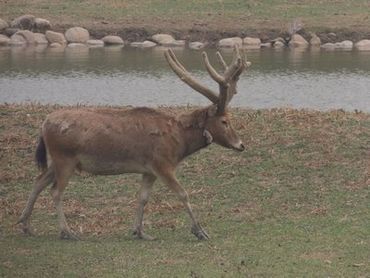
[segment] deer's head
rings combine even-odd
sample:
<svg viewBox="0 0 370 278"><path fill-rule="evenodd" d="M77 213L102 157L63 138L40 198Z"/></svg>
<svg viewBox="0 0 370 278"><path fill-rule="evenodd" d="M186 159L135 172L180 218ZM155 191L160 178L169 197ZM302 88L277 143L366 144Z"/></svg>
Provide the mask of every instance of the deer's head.
<svg viewBox="0 0 370 278"><path fill-rule="evenodd" d="M217 58L223 69L223 74L218 73L210 63L207 54L203 51L202 57L207 70L209 74L219 85L219 93L217 94L207 87L204 86L191 76L184 66L180 63L171 49L169 49L165 52L165 56L170 66L173 70L180 78L184 82L197 91L209 99L214 104L208 107L206 121L204 125L204 131L203 135L207 138L208 143L214 142L224 147L234 149L242 152L245 148L241 140L231 125L229 114L227 111L227 107L232 98L237 92L237 83L242 72L252 64L247 61L245 55L241 55L239 49L235 46L233 59L229 66L227 65L220 53L217 51Z"/></svg>

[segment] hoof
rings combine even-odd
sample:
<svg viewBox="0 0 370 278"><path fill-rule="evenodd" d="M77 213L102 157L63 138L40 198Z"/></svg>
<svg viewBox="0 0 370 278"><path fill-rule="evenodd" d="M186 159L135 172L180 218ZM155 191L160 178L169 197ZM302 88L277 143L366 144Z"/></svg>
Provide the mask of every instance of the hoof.
<svg viewBox="0 0 370 278"><path fill-rule="evenodd" d="M24 232L22 233L29 236L33 236L35 234L32 231L30 226L28 222L26 220L26 222L22 220L20 220L15 224L20 224L22 232Z"/></svg>
<svg viewBox="0 0 370 278"><path fill-rule="evenodd" d="M199 224L195 224L197 225L192 226L191 231L199 240L208 240L209 238L208 234L207 234Z"/></svg>
<svg viewBox="0 0 370 278"><path fill-rule="evenodd" d="M136 231L132 231L134 232L132 233L135 239L139 239L151 241L156 240L156 238L144 233L140 231L134 230Z"/></svg>
<svg viewBox="0 0 370 278"><path fill-rule="evenodd" d="M80 240L80 238L76 235L70 231L64 230L60 232L60 239L65 240Z"/></svg>

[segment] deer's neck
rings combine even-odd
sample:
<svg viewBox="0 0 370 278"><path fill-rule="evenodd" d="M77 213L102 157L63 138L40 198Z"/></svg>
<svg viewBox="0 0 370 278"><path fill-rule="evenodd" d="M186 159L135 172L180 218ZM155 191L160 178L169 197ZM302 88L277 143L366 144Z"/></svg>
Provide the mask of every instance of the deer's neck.
<svg viewBox="0 0 370 278"><path fill-rule="evenodd" d="M207 108L202 108L204 109L199 109L187 114L179 115L178 119L182 127L185 146L183 155L182 159L188 156L209 145L205 136L204 137L205 124L207 117Z"/></svg>

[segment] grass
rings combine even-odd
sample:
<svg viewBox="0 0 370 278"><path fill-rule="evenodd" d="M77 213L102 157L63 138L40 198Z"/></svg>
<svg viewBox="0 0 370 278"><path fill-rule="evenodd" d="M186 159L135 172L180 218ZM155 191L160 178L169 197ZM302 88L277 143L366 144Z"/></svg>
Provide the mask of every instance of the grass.
<svg viewBox="0 0 370 278"><path fill-rule="evenodd" d="M368 277L370 270L369 204L370 181L370 114L340 111L322 112L284 109L272 110L234 110L234 125L248 147L244 153L235 153L214 145L187 159L178 170L179 179L189 193L196 212L211 237L211 241L199 242L190 232L189 220L179 201L161 184L157 183L145 215L145 230L159 239L151 242L133 240L129 234L135 211L135 197L138 186L137 175L96 177L85 174L75 176L66 191L64 204L67 217L73 229L83 233L83 241L71 242L57 239L56 215L48 192L43 193L37 202L32 221L36 237L26 237L21 235L14 223L22 210L37 172L32 160L40 125L46 114L61 107L30 105L0 105L0 276L9 277L241 277L312 277ZM170 111L185 110L177 108Z"/></svg>
<svg viewBox="0 0 370 278"><path fill-rule="evenodd" d="M220 31L229 29L238 30L251 28L264 29L262 28L285 29L286 24L299 17L307 28L341 28L358 29L364 28L368 30L370 19L369 15L370 7L368 0L339 0L335 1L313 0L288 1L266 0L262 1L252 0L245 1L235 0L220 1L206 0L187 1L183 0L141 0L133 1L123 0L119 1L115 0L102 1L92 0L79 1L71 0L62 0L51 1L41 0L36 1L14 0L0 3L0 17L8 19L14 18L23 14L31 14L50 19L53 23L64 24L79 24L96 27L103 21L104 28L109 29L113 24L121 27L138 26L178 29L189 29L197 25Z"/></svg>

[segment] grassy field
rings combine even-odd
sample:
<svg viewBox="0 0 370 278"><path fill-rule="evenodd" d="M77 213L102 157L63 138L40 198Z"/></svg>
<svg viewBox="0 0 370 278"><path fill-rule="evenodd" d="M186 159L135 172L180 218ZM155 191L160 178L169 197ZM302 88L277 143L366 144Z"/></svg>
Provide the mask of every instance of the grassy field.
<svg viewBox="0 0 370 278"><path fill-rule="evenodd" d="M158 183L146 211L146 231L159 239L151 242L133 240L129 233L135 212L135 197L138 186L138 176L128 175L105 177L82 174L75 176L66 191L64 203L67 217L74 230L82 233L83 241L75 242L58 240L56 214L48 192L44 192L37 202L32 221L36 237L24 237L14 224L24 205L37 172L33 162L33 155L40 125L46 114L58 107L36 106L0 105L0 277L263 277L369 277L370 269L370 223L369 219L370 211L370 115L362 113L297 111L288 109L270 110L234 110L236 128L248 147L244 153L236 153L213 145L185 161L178 170L178 177L188 191L195 210L212 239L201 243L190 232L190 222L180 203L162 184Z"/></svg>
<svg viewBox="0 0 370 278"><path fill-rule="evenodd" d="M34 1L18 0L0 1L0 18L11 19L24 14L31 14L50 19L55 25L62 24L80 24L94 28L102 27L106 29L130 27L141 27L163 29L189 29L195 27L221 31L228 30L239 30L253 28L261 29L266 28L285 29L287 24L298 17L302 20L307 28L328 28L369 29L370 19L370 5L368 0L301 0L297 1L279 0L250 0L246 1L234 0L221 1L209 0L139 0L135 1L123 0L109 0L105 1L89 0L80 1L70 0L57 0L53 1L41 0Z"/></svg>

